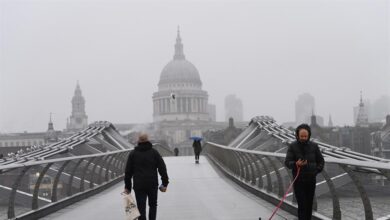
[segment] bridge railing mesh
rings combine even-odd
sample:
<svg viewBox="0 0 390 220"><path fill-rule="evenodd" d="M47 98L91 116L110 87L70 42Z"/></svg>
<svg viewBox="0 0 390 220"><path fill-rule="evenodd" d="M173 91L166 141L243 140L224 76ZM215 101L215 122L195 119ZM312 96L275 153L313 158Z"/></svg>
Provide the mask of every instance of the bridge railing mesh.
<svg viewBox="0 0 390 220"><path fill-rule="evenodd" d="M316 195L314 199L314 206L313 219L375 219L390 214L389 206L383 205L390 201L390 163L378 161L363 161L355 159L341 159L325 157L326 164L324 169L317 177ZM276 153L253 150L249 150L224 146L215 143L207 142L205 149L208 157L219 169L234 181L249 191L270 202L276 205L285 193L286 188L290 183L292 179L292 172L284 166L285 153ZM287 200L281 207L295 215L297 211L297 203L293 192L287 195Z"/></svg>

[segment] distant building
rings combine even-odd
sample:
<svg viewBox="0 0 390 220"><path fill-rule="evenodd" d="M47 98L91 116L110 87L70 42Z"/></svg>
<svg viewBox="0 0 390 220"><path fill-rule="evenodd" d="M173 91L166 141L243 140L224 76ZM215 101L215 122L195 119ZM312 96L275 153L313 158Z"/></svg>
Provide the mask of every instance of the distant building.
<svg viewBox="0 0 390 220"><path fill-rule="evenodd" d="M65 138L72 135L75 132L85 128L88 126L87 121L88 117L85 113L85 100L82 95L79 83L77 83L74 95L72 99L72 114L69 119L67 123L67 129L64 131L55 131L53 123L51 113L47 130L46 132L35 132L31 133L27 132L22 133L18 133L0 134L0 154L7 155L8 153L15 152L21 149L25 149L32 146L45 145L57 142L62 138Z"/></svg>
<svg viewBox="0 0 390 220"><path fill-rule="evenodd" d="M158 84L158 91L153 94L153 116L154 122L190 120L197 121L209 121L208 104L208 93L202 89L202 84L198 70L192 63L186 60L183 50L183 46L180 34L178 30L175 47L175 53L172 61L169 62L163 69L160 76L160 80Z"/></svg>
<svg viewBox="0 0 390 220"><path fill-rule="evenodd" d="M375 123L368 124L368 126L363 127L359 126L351 127L352 126L336 127L323 127L319 126L317 122L315 117L313 115L311 123L312 133L312 137L326 143L336 146L341 147L345 147L349 148L354 151L369 155L374 154L372 150L372 146L375 142L374 139L377 141L374 137L377 131L381 130L381 124ZM382 133L387 132L385 129Z"/></svg>
<svg viewBox="0 0 390 220"><path fill-rule="evenodd" d="M368 123L385 123L385 120L386 116L390 111L390 96L384 95L372 102L368 99L362 99L363 106L364 112L367 115ZM353 121L356 123L361 107L359 101L359 105L355 106L353 109Z"/></svg>
<svg viewBox="0 0 390 220"><path fill-rule="evenodd" d="M352 129L352 148L353 150L364 154L371 155L370 139L370 135L373 131L379 129L377 128L361 127L357 126Z"/></svg>
<svg viewBox="0 0 390 220"><path fill-rule="evenodd" d="M310 125L312 133L312 137L317 139L321 141L327 140L328 138L325 134L328 129L327 128L323 128L323 125L320 125L317 120L318 120L319 117L313 114L310 119Z"/></svg>
<svg viewBox="0 0 390 220"><path fill-rule="evenodd" d="M388 159L390 159L390 115L386 115L386 122L384 126L378 131L374 132L371 133L371 140L370 142L372 155L378 157ZM382 186L383 185L389 184L385 177L383 176L375 176L374 179L378 184L379 182Z"/></svg>
<svg viewBox="0 0 390 220"><path fill-rule="evenodd" d="M209 122L210 121L215 122L216 120L216 105L212 104L208 104Z"/></svg>
<svg viewBox="0 0 390 220"><path fill-rule="evenodd" d="M205 134L205 138L209 141L227 146L229 144L240 134L244 131L243 127L241 125L241 128L237 128L234 124L234 119L232 118L229 119L229 124L227 128L214 131L207 131Z"/></svg>
<svg viewBox="0 0 390 220"><path fill-rule="evenodd" d="M324 118L322 116L314 115L314 116L316 120L316 122L318 125L323 127L325 125L324 122ZM304 120L310 122L311 122L313 115L308 118Z"/></svg>
<svg viewBox="0 0 390 220"><path fill-rule="evenodd" d="M365 107L363 102L362 93L361 94L359 106L357 110L357 114L355 122L355 125L358 127L368 127L369 125L367 109Z"/></svg>
<svg viewBox="0 0 390 220"><path fill-rule="evenodd" d="M296 122L285 122L281 124L283 126L290 129L294 130L296 127Z"/></svg>
<svg viewBox="0 0 390 220"><path fill-rule="evenodd" d="M25 132L21 133L17 133L1 134L0 137L0 153L6 156L8 153L15 152L21 149L25 149L32 146L39 146L49 144L56 142L61 138L71 135L60 131L55 131L53 123L51 117L48 124L48 128L46 132L35 132L31 133Z"/></svg>
<svg viewBox="0 0 390 220"><path fill-rule="evenodd" d="M67 126L67 130L70 131L76 131L81 130L87 127L88 125L88 116L86 115L85 108L85 100L82 94L79 83L77 81L77 84L74 95L72 99L72 112L70 118L68 119Z"/></svg>
<svg viewBox="0 0 390 220"><path fill-rule="evenodd" d="M384 122L384 120L386 117L390 112L390 96L386 95L383 95L378 99L373 102L369 107L369 122Z"/></svg>
<svg viewBox="0 0 390 220"><path fill-rule="evenodd" d="M371 121L372 123L372 118L370 112L372 108L370 102L370 100L366 99L364 100L362 100L364 111L367 115L369 124ZM358 117L359 111L361 107L360 106L360 100L358 105L353 107L353 119L354 125L356 122Z"/></svg>
<svg viewBox="0 0 390 220"><path fill-rule="evenodd" d="M390 115L386 115L386 123L379 131L373 132L371 134L371 142L372 154L375 156L383 158L390 159Z"/></svg>
<svg viewBox="0 0 390 220"><path fill-rule="evenodd" d="M296 125L303 123L305 123L309 124L310 122L311 117L315 109L315 100L313 96L308 93L306 93L299 95L299 96L295 103L295 121Z"/></svg>
<svg viewBox="0 0 390 220"><path fill-rule="evenodd" d="M48 144L58 142L59 138L60 132L54 130L54 126L52 121L51 112L50 114L50 119L48 124L48 128L45 135L45 144Z"/></svg>
<svg viewBox="0 0 390 220"><path fill-rule="evenodd" d="M333 127L334 126L333 123L331 115L329 115L328 126L329 127Z"/></svg>
<svg viewBox="0 0 390 220"><path fill-rule="evenodd" d="M176 36L175 52L172 60L163 68L158 85L158 91L153 94L153 116L154 126L157 139L167 139L168 144L181 147L185 146L190 147L191 143L190 137L195 136L201 137L203 132L215 128L216 112L216 106L208 103L208 92L202 89L202 83L199 72L195 66L185 58L183 47L182 40L179 29Z"/></svg>
<svg viewBox="0 0 390 220"><path fill-rule="evenodd" d="M238 98L234 95L227 95L225 99L225 121L229 121L230 118L232 118L237 122L239 122L243 121L243 105L241 99Z"/></svg>
<svg viewBox="0 0 390 220"><path fill-rule="evenodd" d="M45 140L46 132L38 132L30 133L27 132L23 133L17 133L1 134L0 137L0 149L3 148L26 147L34 145L43 145L45 144Z"/></svg>

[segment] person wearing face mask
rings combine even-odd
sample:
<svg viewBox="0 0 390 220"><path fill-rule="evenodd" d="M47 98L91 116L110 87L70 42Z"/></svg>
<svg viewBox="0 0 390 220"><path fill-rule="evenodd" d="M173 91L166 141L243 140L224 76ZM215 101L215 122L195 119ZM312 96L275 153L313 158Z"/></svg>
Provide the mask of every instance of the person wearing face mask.
<svg viewBox="0 0 390 220"><path fill-rule="evenodd" d="M316 185L316 176L323 170L324 164L324 159L318 146L318 144L310 141L311 131L310 126L306 124L300 124L295 131L295 135L297 140L289 145L285 160L285 166L292 170L293 178L295 178L297 174L298 168L300 168L300 172L293 186L298 205L298 220L310 220L312 216L312 208Z"/></svg>

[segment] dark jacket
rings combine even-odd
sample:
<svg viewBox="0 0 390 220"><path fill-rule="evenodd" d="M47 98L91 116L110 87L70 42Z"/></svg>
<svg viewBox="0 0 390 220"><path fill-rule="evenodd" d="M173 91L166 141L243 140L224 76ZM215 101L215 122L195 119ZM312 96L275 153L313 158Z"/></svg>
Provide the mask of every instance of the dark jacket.
<svg viewBox="0 0 390 220"><path fill-rule="evenodd" d="M193 143L194 153L196 154L200 154L200 153L202 150L200 141L194 141Z"/></svg>
<svg viewBox="0 0 390 220"><path fill-rule="evenodd" d="M295 178L297 170L295 163L300 159L308 161L307 165L301 168L300 175L296 181L312 181L316 179L316 175L322 171L324 166L324 159L319 148L317 144L311 141L303 142L298 141L298 135L299 129L304 128L309 131L309 139L310 141L311 132L310 128L306 125L302 125L297 128L296 132L296 136L297 140L289 145L285 160L285 166L292 170L293 176Z"/></svg>
<svg viewBox="0 0 390 220"><path fill-rule="evenodd" d="M132 186L132 177L134 182L133 187L135 190L140 189L150 189L158 187L158 176L157 172L161 175L162 185L167 186L169 182L167 173L166 166L162 157L156 150L152 148L152 144L149 142L144 142L138 144L135 149L130 152L127 162L125 172L125 188L131 192Z"/></svg>

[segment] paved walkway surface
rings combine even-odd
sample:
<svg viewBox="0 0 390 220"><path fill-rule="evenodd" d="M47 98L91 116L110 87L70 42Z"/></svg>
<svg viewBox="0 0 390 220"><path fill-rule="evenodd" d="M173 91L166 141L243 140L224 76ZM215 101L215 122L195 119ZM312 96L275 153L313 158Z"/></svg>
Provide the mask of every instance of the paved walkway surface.
<svg viewBox="0 0 390 220"><path fill-rule="evenodd" d="M200 164L195 164L193 157L168 157L164 159L167 165L170 182L167 193L159 193L158 206L158 214L157 219L162 220L171 220L175 219L192 220L251 220L268 219L272 212L274 206L264 201L249 193L219 173L209 162L205 157L200 157ZM120 194L123 190L123 183L120 183L99 194L77 203L42 219L69 220L81 219L108 220L124 219L124 209L122 205L122 199ZM273 219L295 219L295 217L285 212L280 210Z"/></svg>

